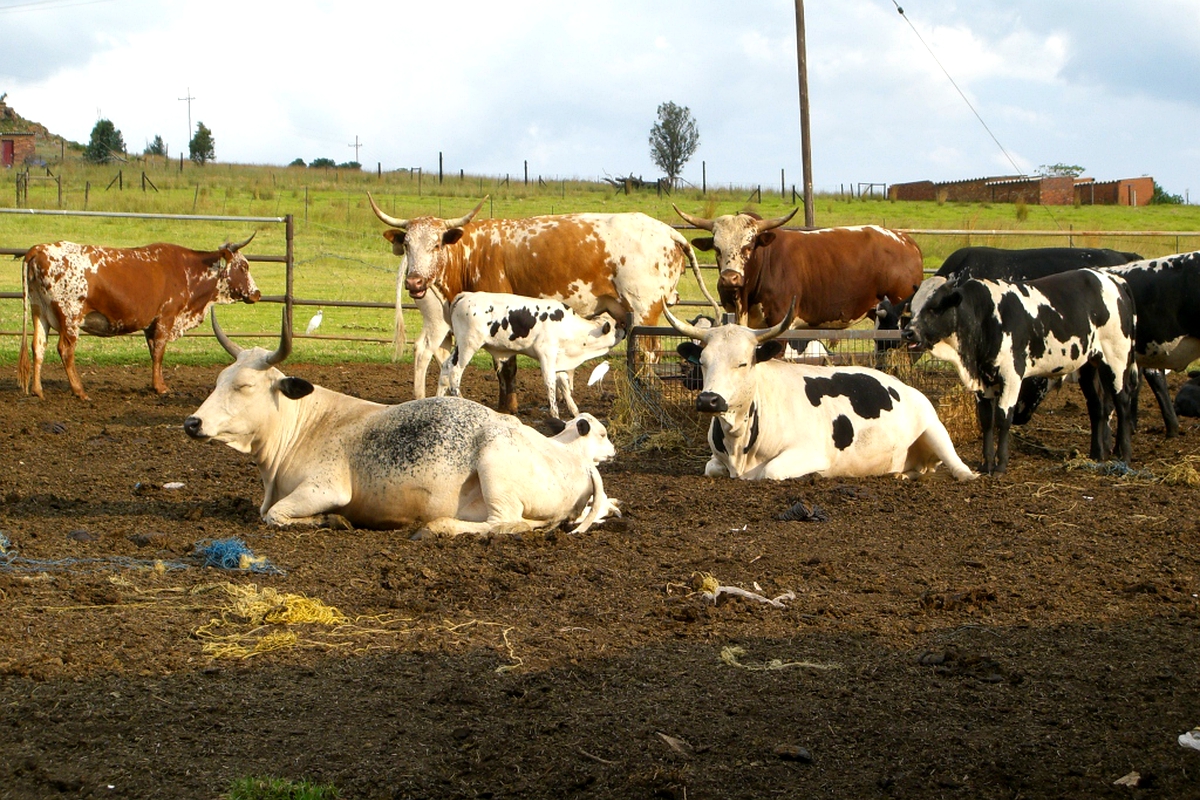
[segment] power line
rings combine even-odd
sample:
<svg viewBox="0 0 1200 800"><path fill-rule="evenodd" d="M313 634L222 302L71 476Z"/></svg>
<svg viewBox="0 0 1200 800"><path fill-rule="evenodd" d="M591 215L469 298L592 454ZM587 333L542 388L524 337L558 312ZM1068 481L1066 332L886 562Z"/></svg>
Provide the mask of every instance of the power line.
<svg viewBox="0 0 1200 800"><path fill-rule="evenodd" d="M1018 174L1023 176L1025 173L995 135L933 51L907 16L897 0L892 0L898 12L939 67L979 122ZM1054 214L1041 200L1039 191L1038 203L1048 214L1057 226L1061 229L1062 225Z"/></svg>
<svg viewBox="0 0 1200 800"><path fill-rule="evenodd" d="M901 16L910 27L919 40L942 71L985 130L1018 173L1023 175L1024 171L1019 167L1013 158L1000 142L947 70L942 64L934 52L926 42L896 0L891 0Z"/></svg>

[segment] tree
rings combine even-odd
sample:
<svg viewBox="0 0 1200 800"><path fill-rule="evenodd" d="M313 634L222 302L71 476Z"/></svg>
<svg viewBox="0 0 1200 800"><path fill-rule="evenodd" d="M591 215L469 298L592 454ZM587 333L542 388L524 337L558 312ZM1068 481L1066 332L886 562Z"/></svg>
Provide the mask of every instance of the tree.
<svg viewBox="0 0 1200 800"><path fill-rule="evenodd" d="M198 122L196 133L189 144L189 157L195 163L202 166L211 160L215 160L215 151L214 142L211 131L202 122Z"/></svg>
<svg viewBox="0 0 1200 800"><path fill-rule="evenodd" d="M688 107L680 107L670 101L659 106L657 111L658 119L651 129L649 140L651 156L654 163L663 170L671 186L674 187L686 163L695 153L699 145L699 135L696 123Z"/></svg>
<svg viewBox="0 0 1200 800"><path fill-rule="evenodd" d="M1163 204L1178 205L1184 203L1184 198L1179 195L1169 193L1155 181L1153 181L1153 193L1150 204Z"/></svg>
<svg viewBox="0 0 1200 800"><path fill-rule="evenodd" d="M84 153L85 160L94 163L107 163L113 160L125 160L121 157L125 154L125 145L121 134L109 119L99 119L92 130L89 143Z"/></svg>
<svg viewBox="0 0 1200 800"><path fill-rule="evenodd" d="M1038 167L1037 174L1044 177L1078 177L1086 170L1081 166L1059 163L1051 165L1042 165Z"/></svg>
<svg viewBox="0 0 1200 800"><path fill-rule="evenodd" d="M296 158L287 166L292 167L306 167L306 163L303 158Z"/></svg>
<svg viewBox="0 0 1200 800"><path fill-rule="evenodd" d="M156 135L151 143L144 149L144 155L149 155L166 156L166 149L161 135Z"/></svg>
<svg viewBox="0 0 1200 800"><path fill-rule="evenodd" d="M310 162L309 167L312 168L332 168L337 166L333 159L321 157L319 157Z"/></svg>

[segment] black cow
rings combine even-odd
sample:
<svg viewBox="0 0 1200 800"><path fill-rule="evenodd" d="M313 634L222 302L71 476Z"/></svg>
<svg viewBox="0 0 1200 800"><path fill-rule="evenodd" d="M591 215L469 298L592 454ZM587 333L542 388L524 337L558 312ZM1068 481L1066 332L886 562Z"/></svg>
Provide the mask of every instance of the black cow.
<svg viewBox="0 0 1200 800"><path fill-rule="evenodd" d="M1200 417L1200 371L1194 371L1189 373L1190 380L1183 385L1176 395L1174 403L1174 410L1177 416Z"/></svg>
<svg viewBox="0 0 1200 800"><path fill-rule="evenodd" d="M1005 471L1008 457L1008 435L1021 382L1026 377L1056 377L1078 370L1091 421L1091 459L1102 460L1108 457L1107 416L1100 400L1101 391L1117 410L1117 456L1128 463L1131 453L1130 393L1136 374L1134 363L1134 302L1128 285L1118 277L1098 270L1084 268L1022 283L973 279L947 283L934 291L916 312L904 335L907 340L954 364L965 386L976 393L978 418L983 434L983 470L990 474Z"/></svg>

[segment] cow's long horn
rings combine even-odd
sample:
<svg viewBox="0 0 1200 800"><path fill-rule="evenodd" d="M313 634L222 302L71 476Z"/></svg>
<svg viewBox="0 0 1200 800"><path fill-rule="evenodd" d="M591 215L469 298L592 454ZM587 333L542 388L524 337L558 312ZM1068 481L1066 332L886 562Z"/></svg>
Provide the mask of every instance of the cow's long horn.
<svg viewBox="0 0 1200 800"><path fill-rule="evenodd" d="M406 230L409 224L409 220L392 217L383 212L375 202L369 191L367 193L370 204L375 214L381 221L390 226L402 230Z"/></svg>
<svg viewBox="0 0 1200 800"><path fill-rule="evenodd" d="M706 342L707 337L713 329L709 328L703 329L686 322L679 320L672 315L669 310L664 307L663 313L671 326L681 333L689 338L698 340L702 342Z"/></svg>
<svg viewBox="0 0 1200 800"><path fill-rule="evenodd" d="M713 231L713 220L694 216L682 211L674 203L672 206L678 215L690 224L698 228L710 231Z"/></svg>
<svg viewBox="0 0 1200 800"><path fill-rule="evenodd" d="M447 229L459 228L471 221L474 216L479 212L483 205L491 196L485 196L474 209L467 214L457 219L448 219L444 220Z"/></svg>
<svg viewBox="0 0 1200 800"><path fill-rule="evenodd" d="M760 233L776 228L780 227L788 222L798 211L798 207L787 214L783 216L766 220L758 220L755 222L757 230Z"/></svg>
<svg viewBox="0 0 1200 800"><path fill-rule="evenodd" d="M245 240L238 244L226 243L224 248L236 253L251 242L254 238L256 234L256 230Z"/></svg>
<svg viewBox="0 0 1200 800"><path fill-rule="evenodd" d="M229 354L236 359L243 349L238 345L230 340L221 328L217 320L215 305L210 313L213 330L218 341Z"/></svg>
<svg viewBox="0 0 1200 800"><path fill-rule="evenodd" d="M292 330L288 313L287 307L285 306L282 313L281 337L279 347L273 352L266 357L266 364L273 366L278 365L286 359L290 353L292 348Z"/></svg>
<svg viewBox="0 0 1200 800"><path fill-rule="evenodd" d="M778 324L772 327L765 329L758 329L754 331L757 342L761 344L777 337L789 328L795 316L796 297L793 297L787 313L782 321Z"/></svg>

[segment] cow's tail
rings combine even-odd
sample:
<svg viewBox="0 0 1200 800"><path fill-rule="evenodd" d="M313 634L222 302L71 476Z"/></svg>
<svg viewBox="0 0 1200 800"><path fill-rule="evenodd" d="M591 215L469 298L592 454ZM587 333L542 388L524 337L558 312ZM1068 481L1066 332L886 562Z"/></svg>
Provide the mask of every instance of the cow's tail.
<svg viewBox="0 0 1200 800"><path fill-rule="evenodd" d="M720 320L723 312L721 307L710 292L702 276L699 264L694 249L686 239L680 235L683 240L682 246L686 257L689 261L699 286L703 294L713 307L715 320Z"/></svg>
<svg viewBox="0 0 1200 800"><path fill-rule="evenodd" d="M591 507L585 517L571 533L583 533L593 525L602 521L611 512L621 516L615 500L611 500L605 493L602 479L595 465L589 464L589 468L592 487Z"/></svg>
<svg viewBox="0 0 1200 800"><path fill-rule="evenodd" d="M17 369L17 379L24 393L28 395L31 377L30 353L27 347L27 327L31 312L29 296L28 278L30 254L26 253L23 258L22 265L22 297L23 301L22 326Z"/></svg>
<svg viewBox="0 0 1200 800"><path fill-rule="evenodd" d="M403 272L398 272L396 291L393 346L393 361L398 361L403 355L406 344L406 331L403 310L403 292L405 287Z"/></svg>

